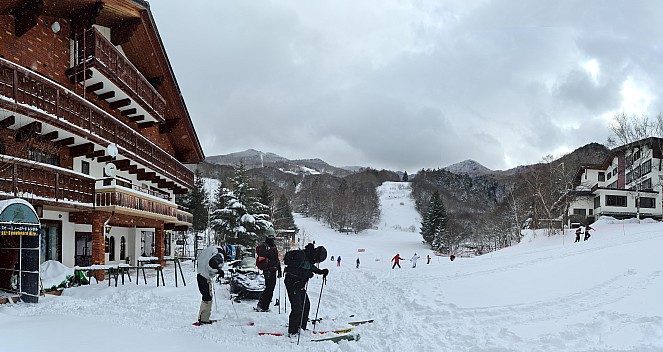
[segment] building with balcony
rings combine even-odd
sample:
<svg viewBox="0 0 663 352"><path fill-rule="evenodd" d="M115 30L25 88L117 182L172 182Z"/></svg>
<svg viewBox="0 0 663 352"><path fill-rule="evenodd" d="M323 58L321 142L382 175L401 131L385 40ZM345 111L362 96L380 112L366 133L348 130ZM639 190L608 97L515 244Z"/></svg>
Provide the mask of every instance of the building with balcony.
<svg viewBox="0 0 663 352"><path fill-rule="evenodd" d="M135 261L138 256L166 257L174 255L175 233L191 227L192 215L176 205L174 197L186 193L193 185L193 173L184 165L200 163L204 155L147 2L139 0L10 0L0 2L0 199L21 198L33 205L41 223L40 239L41 261L56 260L69 267Z"/></svg>
<svg viewBox="0 0 663 352"><path fill-rule="evenodd" d="M575 189L569 209L569 225L575 223L591 223L603 215L611 216L620 219L634 217L660 219L663 215L662 199L663 159L663 139L652 137L644 139L613 149L603 163L596 165L583 165L577 171L573 182Z"/></svg>

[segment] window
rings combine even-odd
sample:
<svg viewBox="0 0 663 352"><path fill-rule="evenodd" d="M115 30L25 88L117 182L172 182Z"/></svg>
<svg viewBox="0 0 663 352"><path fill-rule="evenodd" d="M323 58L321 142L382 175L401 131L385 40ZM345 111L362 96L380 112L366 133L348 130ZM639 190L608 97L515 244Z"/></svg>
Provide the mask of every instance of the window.
<svg viewBox="0 0 663 352"><path fill-rule="evenodd" d="M81 171L83 174L90 175L90 163L86 161L82 160L81 163Z"/></svg>
<svg viewBox="0 0 663 352"><path fill-rule="evenodd" d="M109 253L109 239L106 235L105 238L105 253Z"/></svg>
<svg viewBox="0 0 663 352"><path fill-rule="evenodd" d="M164 236L164 255L166 256L170 256L171 254L171 234L169 233L165 233Z"/></svg>
<svg viewBox="0 0 663 352"><path fill-rule="evenodd" d="M49 260L61 261L62 245L61 223L42 220L40 235L40 263Z"/></svg>
<svg viewBox="0 0 663 352"><path fill-rule="evenodd" d="M655 198L645 197L641 197L639 198L640 208L655 208Z"/></svg>
<svg viewBox="0 0 663 352"><path fill-rule="evenodd" d="M652 168L652 163L651 159L649 160L648 160L641 165L641 175L645 175L651 172Z"/></svg>
<svg viewBox="0 0 663 352"><path fill-rule="evenodd" d="M574 215L582 216L586 216L586 209L575 209L574 207L573 212Z"/></svg>
<svg viewBox="0 0 663 352"><path fill-rule="evenodd" d="M126 258L126 240L124 236L122 236L120 242L120 260L125 260Z"/></svg>
<svg viewBox="0 0 663 352"><path fill-rule="evenodd" d="M44 163L52 165L59 166L59 155L52 154L37 150L29 149L28 154L29 159L37 162Z"/></svg>
<svg viewBox="0 0 663 352"><path fill-rule="evenodd" d="M627 200L626 196L608 195L606 195L606 204L607 206L626 207L627 205Z"/></svg>
<svg viewBox="0 0 663 352"><path fill-rule="evenodd" d="M607 186L609 187L606 188L613 189L617 189L617 181L614 182Z"/></svg>
<svg viewBox="0 0 663 352"><path fill-rule="evenodd" d="M109 261L115 261L115 240L114 236L111 236L109 240Z"/></svg>
<svg viewBox="0 0 663 352"><path fill-rule="evenodd" d="M617 168L613 169L612 175L615 176L617 173Z"/></svg>
<svg viewBox="0 0 663 352"><path fill-rule="evenodd" d="M650 178L641 182L641 186L640 189L643 190L652 190L652 182L651 178Z"/></svg>
<svg viewBox="0 0 663 352"><path fill-rule="evenodd" d="M593 209L589 209L588 212L589 216L592 216L593 214Z"/></svg>
<svg viewBox="0 0 663 352"><path fill-rule="evenodd" d="M599 208L601 206L600 197L601 196L598 196L594 198L594 208Z"/></svg>
<svg viewBox="0 0 663 352"><path fill-rule="evenodd" d="M632 181L632 173L627 173L625 176L625 180L626 184L630 184Z"/></svg>
<svg viewBox="0 0 663 352"><path fill-rule="evenodd" d="M604 182L605 180L605 173L603 172L599 172L598 175L598 181L600 182Z"/></svg>

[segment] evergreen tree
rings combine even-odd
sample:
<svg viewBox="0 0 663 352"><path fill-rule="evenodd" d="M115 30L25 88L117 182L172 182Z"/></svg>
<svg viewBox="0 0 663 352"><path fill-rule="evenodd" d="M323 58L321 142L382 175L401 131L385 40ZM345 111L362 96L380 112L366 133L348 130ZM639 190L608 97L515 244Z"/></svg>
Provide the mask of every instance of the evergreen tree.
<svg viewBox="0 0 663 352"><path fill-rule="evenodd" d="M243 162L236 168L234 176L231 181L232 190L220 185L215 197L214 208L211 215L212 226L225 241L246 246L250 248L254 247L263 236L267 229L272 226L268 212L268 207L260 202L259 198L255 196L256 190L250 184L250 180Z"/></svg>
<svg viewBox="0 0 663 352"><path fill-rule="evenodd" d="M408 176L407 172L405 171L403 175L402 180L404 182L408 182L409 177Z"/></svg>
<svg viewBox="0 0 663 352"><path fill-rule="evenodd" d="M452 242L448 236L446 229L448 219L446 211L438 191L436 189L432 195L426 212L422 220L421 233L426 243L428 243L433 249L448 253L451 250Z"/></svg>
<svg viewBox="0 0 663 352"><path fill-rule="evenodd" d="M260 203L268 207L268 214L272 219L274 211L273 203L274 201L274 197L264 178L262 184L259 190L258 196Z"/></svg>
<svg viewBox="0 0 663 352"><path fill-rule="evenodd" d="M209 196L207 191L205 188L205 182L200 170L196 169L194 176L194 183L193 187L181 201L181 205L187 208L189 212L193 215L192 229L197 233L204 232L208 225L208 216Z"/></svg>
<svg viewBox="0 0 663 352"><path fill-rule="evenodd" d="M273 222L275 229L290 230L299 230L295 224L294 219L290 205L288 200L286 196L282 194L279 198L274 214Z"/></svg>

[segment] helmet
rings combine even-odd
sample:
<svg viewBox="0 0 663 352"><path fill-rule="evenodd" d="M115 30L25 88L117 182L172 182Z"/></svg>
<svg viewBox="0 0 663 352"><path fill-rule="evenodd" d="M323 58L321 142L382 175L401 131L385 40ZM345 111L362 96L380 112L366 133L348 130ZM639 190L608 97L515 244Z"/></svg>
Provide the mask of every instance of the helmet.
<svg viewBox="0 0 663 352"><path fill-rule="evenodd" d="M265 233L267 238L275 238L275 230L270 226L271 227L267 228Z"/></svg>
<svg viewBox="0 0 663 352"><path fill-rule="evenodd" d="M322 262L326 260L327 256L327 252L324 246L320 246L316 248L315 249L315 254L314 259L318 262Z"/></svg>

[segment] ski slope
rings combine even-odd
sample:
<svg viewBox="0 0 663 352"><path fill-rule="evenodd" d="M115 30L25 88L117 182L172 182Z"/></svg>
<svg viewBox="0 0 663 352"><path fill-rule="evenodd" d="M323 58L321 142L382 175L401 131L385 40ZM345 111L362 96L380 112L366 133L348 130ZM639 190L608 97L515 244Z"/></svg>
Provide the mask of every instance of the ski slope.
<svg viewBox="0 0 663 352"><path fill-rule="evenodd" d="M436 257L422 244L418 229L420 220L409 197L409 184L386 183L379 188L382 218L377 228L357 234L338 233L311 219L297 216L295 220L306 238L326 247L329 255L342 256L341 267L328 260L320 266L331 269L326 286L319 277L311 278L308 289L312 304L311 319L319 302L320 330L345 327L348 321L373 318L376 322L356 327L362 338L359 342L315 343L307 341L313 334L305 331L299 346L286 337L258 336L259 331L286 332L287 315L276 307L267 313L253 313L254 300L231 304L225 285L217 285L213 317L222 321L211 326L193 327L200 300L191 263L184 263L187 287L174 287L172 267L166 269L166 287L155 287L153 277L148 286L129 284L115 288L103 284L67 289L61 297L49 296L41 299L39 304L0 305L0 351L43 351L53 348L64 351L163 351L198 351L203 349L227 351L663 351L663 281L660 251L663 246L663 224L650 221L635 222L604 219L592 225L596 230L587 242L573 243L575 234L550 237L528 233L520 244L476 258L459 258L453 262L444 257ZM415 252L421 257L415 269L409 261L402 261L402 269L391 269L390 259L397 253L409 259ZM434 258L429 265L424 258L428 253ZM361 262L360 268L354 268L357 257Z"/></svg>

